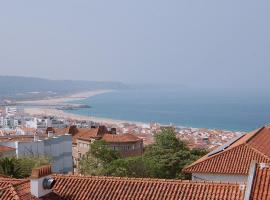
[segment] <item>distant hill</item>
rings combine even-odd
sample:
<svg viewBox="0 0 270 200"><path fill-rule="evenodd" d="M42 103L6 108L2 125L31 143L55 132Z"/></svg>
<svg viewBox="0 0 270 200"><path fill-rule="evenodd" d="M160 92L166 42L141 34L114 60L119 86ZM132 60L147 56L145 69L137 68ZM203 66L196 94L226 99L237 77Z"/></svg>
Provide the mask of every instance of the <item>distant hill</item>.
<svg viewBox="0 0 270 200"><path fill-rule="evenodd" d="M76 92L84 91L88 90L105 89L124 89L128 87L128 86L120 82L108 82L86 81L62 80L53 80L38 78L27 77L9 76L0 76L0 99L7 98L23 99L28 98L39 98L43 96L47 96L48 94L53 95L58 95Z"/></svg>

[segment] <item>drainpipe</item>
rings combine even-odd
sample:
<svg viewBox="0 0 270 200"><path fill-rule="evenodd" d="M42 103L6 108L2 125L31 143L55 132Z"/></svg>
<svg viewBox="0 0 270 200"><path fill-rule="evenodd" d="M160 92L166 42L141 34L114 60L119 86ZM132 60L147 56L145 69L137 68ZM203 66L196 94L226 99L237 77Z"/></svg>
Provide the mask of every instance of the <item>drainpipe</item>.
<svg viewBox="0 0 270 200"><path fill-rule="evenodd" d="M251 192L253 184L254 178L256 174L256 161L253 160L251 163L249 171L249 173L247 181L245 195L244 200L251 200Z"/></svg>

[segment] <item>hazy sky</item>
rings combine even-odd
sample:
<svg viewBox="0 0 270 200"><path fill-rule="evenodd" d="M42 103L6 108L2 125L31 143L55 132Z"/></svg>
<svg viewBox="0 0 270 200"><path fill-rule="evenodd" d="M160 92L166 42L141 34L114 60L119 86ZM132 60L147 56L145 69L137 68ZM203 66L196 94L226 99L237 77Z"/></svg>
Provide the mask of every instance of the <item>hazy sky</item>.
<svg viewBox="0 0 270 200"><path fill-rule="evenodd" d="M57 79L110 80L115 80L130 83L165 83L185 85L196 87L249 87L270 88L270 0L264 0L138 0L106 0L45 0L41 1L33 0L0 0L0 75L12 75L33 76Z"/></svg>

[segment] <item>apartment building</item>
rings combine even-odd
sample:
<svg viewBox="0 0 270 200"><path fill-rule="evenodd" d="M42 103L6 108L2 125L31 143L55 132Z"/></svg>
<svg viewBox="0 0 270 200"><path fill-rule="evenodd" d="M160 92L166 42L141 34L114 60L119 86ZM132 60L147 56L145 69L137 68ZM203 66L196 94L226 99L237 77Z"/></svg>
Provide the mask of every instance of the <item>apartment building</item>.
<svg viewBox="0 0 270 200"><path fill-rule="evenodd" d="M52 168L53 172L58 173L64 173L73 172L72 151L72 137L68 133L64 135L58 136L39 135L41 136L33 135L24 135L2 136L0 138L0 145L3 146L14 149L16 157L33 156L47 156L52 159Z"/></svg>

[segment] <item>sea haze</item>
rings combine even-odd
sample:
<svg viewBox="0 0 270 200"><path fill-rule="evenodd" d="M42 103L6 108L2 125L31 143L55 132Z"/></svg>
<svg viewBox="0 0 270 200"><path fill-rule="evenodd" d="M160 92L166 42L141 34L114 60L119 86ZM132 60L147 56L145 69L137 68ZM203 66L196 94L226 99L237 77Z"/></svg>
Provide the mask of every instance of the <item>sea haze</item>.
<svg viewBox="0 0 270 200"><path fill-rule="evenodd" d="M158 122L163 124L167 124L171 123L178 126L198 127L209 128L214 128L238 131L249 131L259 127L270 122L270 97L263 92L251 94L249 90L239 92L235 92L223 90L210 90L174 89L170 88L152 89L134 89L117 91L96 96L76 102L88 105L92 107L88 109L73 110L67 112L83 115L116 119L145 122Z"/></svg>

